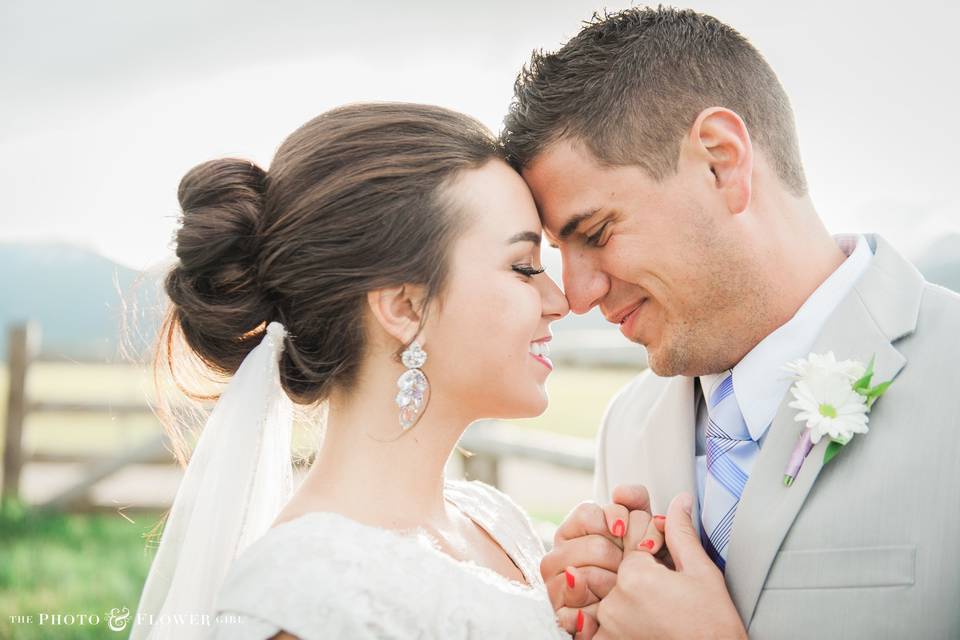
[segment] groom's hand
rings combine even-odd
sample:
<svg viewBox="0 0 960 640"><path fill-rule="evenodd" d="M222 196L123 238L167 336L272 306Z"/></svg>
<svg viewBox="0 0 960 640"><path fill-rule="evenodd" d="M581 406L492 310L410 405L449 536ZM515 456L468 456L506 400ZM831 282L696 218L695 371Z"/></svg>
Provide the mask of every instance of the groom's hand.
<svg viewBox="0 0 960 640"><path fill-rule="evenodd" d="M692 496L682 493L671 502L665 522L666 543L676 567L674 571L662 565L644 548L625 547L624 559L619 569L615 586L597 607L598 633L594 636L597 640L657 638L729 638L746 639L747 635L734 605L727 591L722 574L703 549L691 519Z"/></svg>

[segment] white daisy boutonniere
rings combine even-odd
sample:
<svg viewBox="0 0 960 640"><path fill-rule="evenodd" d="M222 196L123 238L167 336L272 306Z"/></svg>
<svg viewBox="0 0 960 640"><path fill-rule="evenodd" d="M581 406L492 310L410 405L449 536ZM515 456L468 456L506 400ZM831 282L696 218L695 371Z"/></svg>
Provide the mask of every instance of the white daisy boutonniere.
<svg viewBox="0 0 960 640"><path fill-rule="evenodd" d="M794 361L784 367L794 375L796 381L790 390L795 399L787 406L800 410L794 420L805 423L804 432L791 456L785 471L784 485L791 486L810 450L825 436L831 439L824 456L825 465L857 434L867 434L868 415L874 403L889 387L892 381L887 381L871 388L874 359L866 366L855 360L837 361L832 351L825 354L811 353L807 358Z"/></svg>

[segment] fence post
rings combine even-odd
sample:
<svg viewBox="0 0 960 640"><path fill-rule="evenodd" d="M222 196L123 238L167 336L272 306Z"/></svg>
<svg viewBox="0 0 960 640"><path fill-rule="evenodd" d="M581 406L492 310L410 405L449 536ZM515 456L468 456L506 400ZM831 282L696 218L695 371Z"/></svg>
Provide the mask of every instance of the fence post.
<svg viewBox="0 0 960 640"><path fill-rule="evenodd" d="M5 429L5 441L3 459L2 496L18 498L20 477L23 460L22 453L22 431L28 408L26 389L27 374L31 359L34 357L39 337L39 329L35 323L29 322L10 326L8 332L7 364L8 368L8 392Z"/></svg>

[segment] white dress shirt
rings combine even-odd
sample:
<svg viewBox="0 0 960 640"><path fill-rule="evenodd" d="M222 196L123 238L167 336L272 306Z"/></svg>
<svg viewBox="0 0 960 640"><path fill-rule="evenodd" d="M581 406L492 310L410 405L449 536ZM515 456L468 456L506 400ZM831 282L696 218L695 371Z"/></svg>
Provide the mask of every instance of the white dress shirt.
<svg viewBox="0 0 960 640"><path fill-rule="evenodd" d="M790 374L782 368L789 362L807 356L827 320L866 270L873 255L865 237L861 235L838 235L833 238L848 257L808 298L791 319L764 338L732 368L734 394L750 434L762 449L766 433L776 414L778 408L791 384ZM696 409L696 465L698 498L702 506L706 471L706 426L708 418L705 399L727 375L725 371L699 377L695 395Z"/></svg>

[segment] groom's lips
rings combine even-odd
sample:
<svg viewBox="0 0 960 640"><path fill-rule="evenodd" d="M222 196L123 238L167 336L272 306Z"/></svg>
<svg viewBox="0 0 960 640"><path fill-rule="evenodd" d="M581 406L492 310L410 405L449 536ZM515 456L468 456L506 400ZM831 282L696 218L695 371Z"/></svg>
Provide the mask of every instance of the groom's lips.
<svg viewBox="0 0 960 640"><path fill-rule="evenodd" d="M632 306L624 309L619 312L613 317L620 326L620 330L623 335L631 340L634 333L634 325L639 311L647 301L647 297L640 301Z"/></svg>
<svg viewBox="0 0 960 640"><path fill-rule="evenodd" d="M644 298L642 299L622 308L617 312L606 317L609 323L622 325L630 314L641 306L648 298Z"/></svg>

